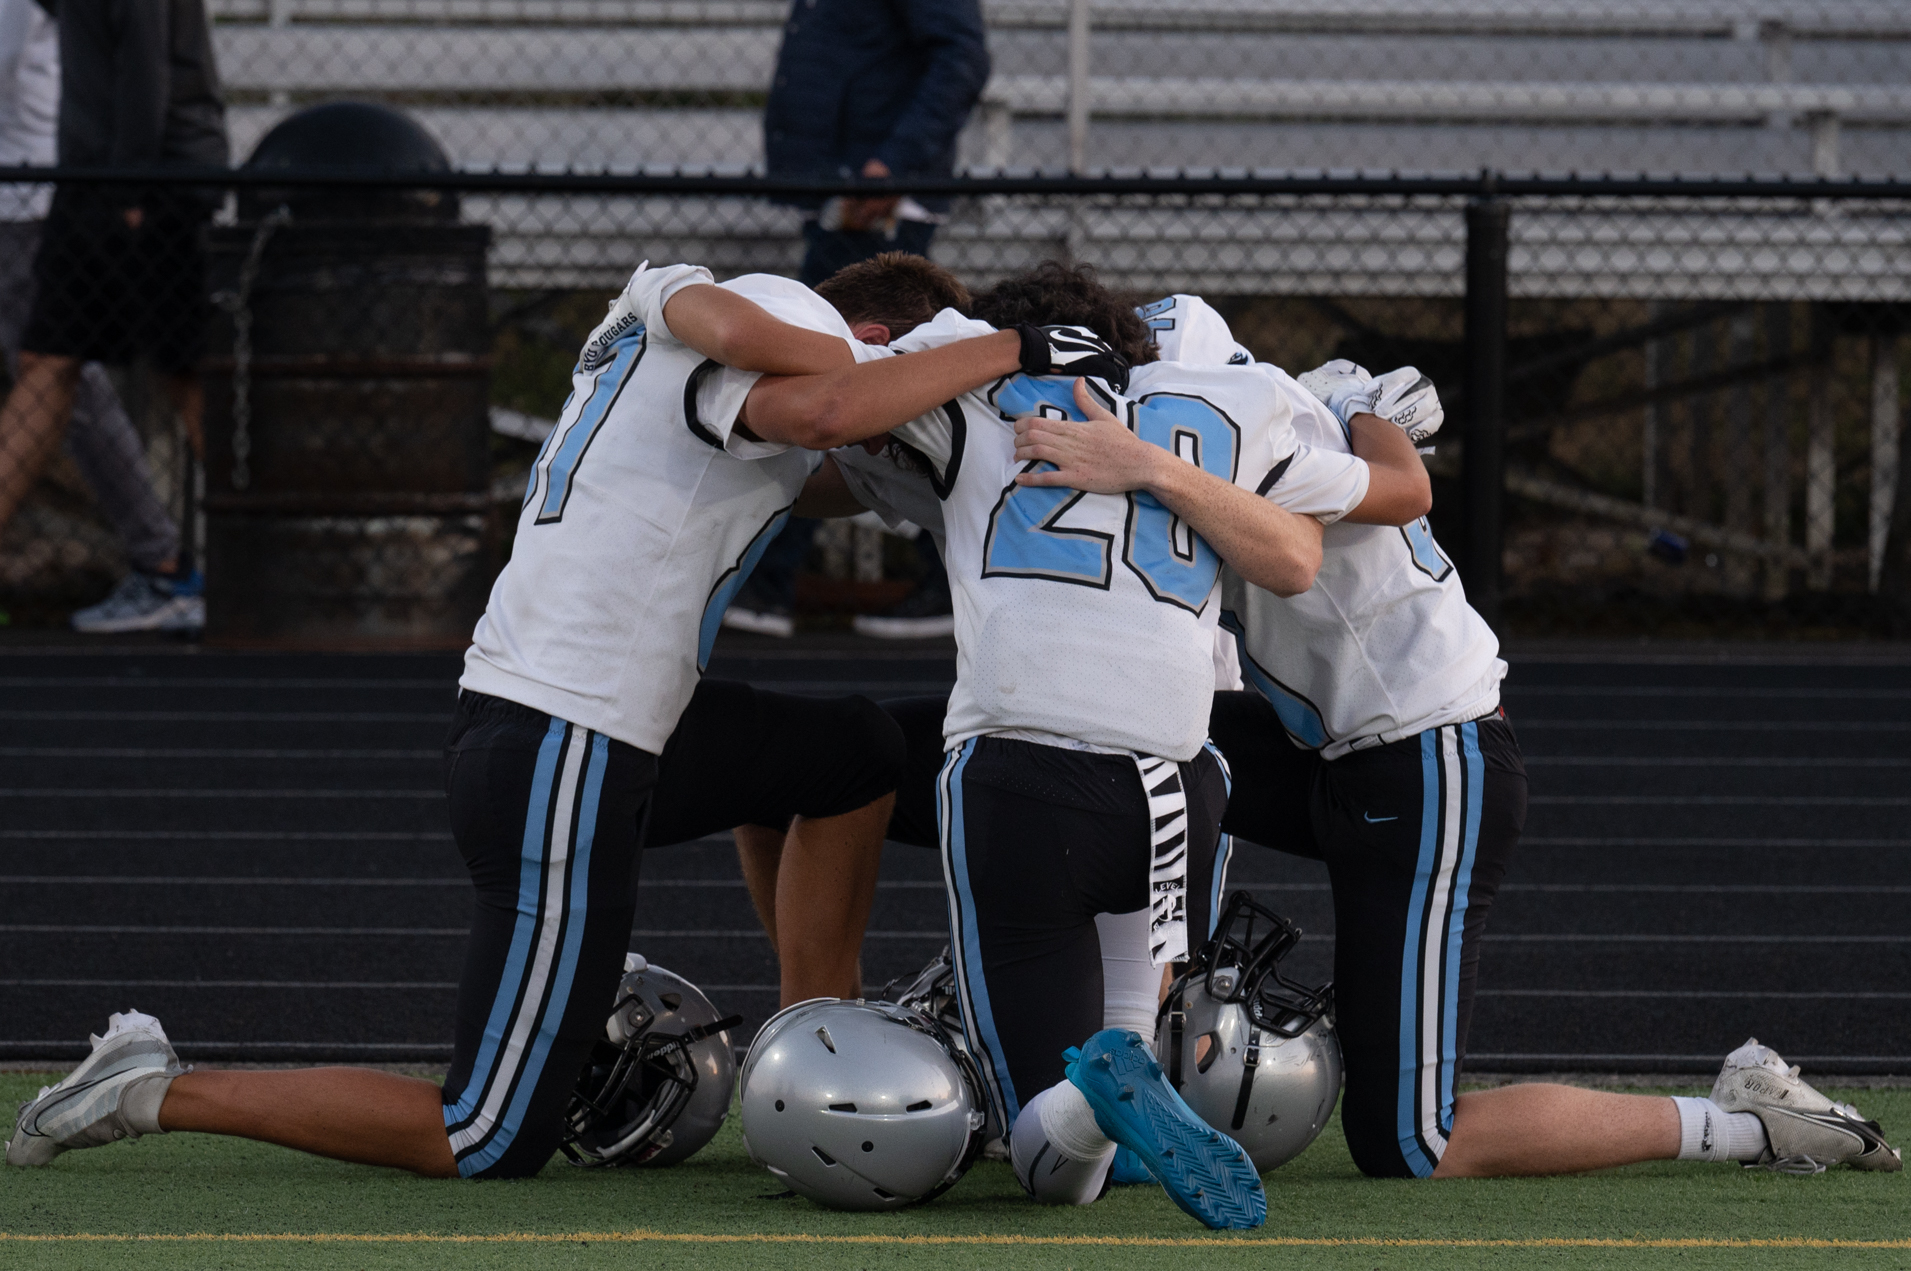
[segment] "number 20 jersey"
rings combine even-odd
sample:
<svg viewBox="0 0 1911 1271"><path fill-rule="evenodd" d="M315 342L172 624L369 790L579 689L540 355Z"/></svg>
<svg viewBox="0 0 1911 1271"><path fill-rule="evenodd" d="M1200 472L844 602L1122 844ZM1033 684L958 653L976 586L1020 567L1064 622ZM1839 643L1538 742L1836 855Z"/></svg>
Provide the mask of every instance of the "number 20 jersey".
<svg viewBox="0 0 1911 1271"><path fill-rule="evenodd" d="M1014 484L1015 475L1033 466L1015 461L1014 419L1037 414L1080 419L1071 378L1016 375L971 393L893 433L932 467L942 518L958 645L958 673L944 728L950 746L975 735L1005 733L1189 761L1204 743L1214 679L1212 651L1219 608L1220 559L1209 545L1147 493L1108 495ZM1309 457L1288 424L1289 407L1253 369L1153 364L1137 368L1126 396L1109 399L1112 411L1141 437L1234 484L1265 493L1271 475L1288 487L1279 501L1291 511L1337 519L1366 495L1366 467L1350 455ZM981 334L993 329L948 311L890 346L902 354Z"/></svg>
<svg viewBox="0 0 1911 1271"><path fill-rule="evenodd" d="M573 394L533 467L509 563L496 581L466 657L462 687L508 699L659 754L696 686L726 606L782 525L819 454L750 439L733 426L757 375L720 367L674 337L663 320L663 304L682 287L712 281L706 270L677 266L637 272L586 345L573 374ZM853 342L839 314L807 288L787 279L753 274L722 284L791 324L841 336L861 358L882 353Z"/></svg>

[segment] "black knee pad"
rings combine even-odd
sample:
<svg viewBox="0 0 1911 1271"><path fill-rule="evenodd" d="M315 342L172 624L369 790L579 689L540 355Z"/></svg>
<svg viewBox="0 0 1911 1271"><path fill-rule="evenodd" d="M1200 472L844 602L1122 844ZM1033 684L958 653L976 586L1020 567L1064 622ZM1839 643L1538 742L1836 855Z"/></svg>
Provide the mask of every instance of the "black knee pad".
<svg viewBox="0 0 1911 1271"><path fill-rule="evenodd" d="M858 768L864 776L852 792L838 796L838 800L855 799L833 812L812 812L805 815L832 815L851 811L894 791L902 778L907 760L907 743L901 727L874 701L860 695L829 703L831 716L830 739L844 769Z"/></svg>
<svg viewBox="0 0 1911 1271"><path fill-rule="evenodd" d="M782 716L764 760L777 770L766 786L751 823L786 828L791 814L814 818L842 815L863 807L896 790L906 762L906 743L901 729L880 707L864 696L830 699L783 699L770 704Z"/></svg>
<svg viewBox="0 0 1911 1271"><path fill-rule="evenodd" d="M889 840L932 850L938 847L937 781L946 757L943 745L947 695L937 695L885 700L880 707L899 727L906 744L905 763L896 787L896 799L888 834Z"/></svg>

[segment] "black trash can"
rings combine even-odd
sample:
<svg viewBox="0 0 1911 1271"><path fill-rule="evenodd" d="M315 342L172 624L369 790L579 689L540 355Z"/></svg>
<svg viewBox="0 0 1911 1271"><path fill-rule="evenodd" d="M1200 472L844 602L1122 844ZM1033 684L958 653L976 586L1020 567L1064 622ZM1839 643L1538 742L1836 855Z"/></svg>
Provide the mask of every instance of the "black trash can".
<svg viewBox="0 0 1911 1271"><path fill-rule="evenodd" d="M467 643L498 565L500 529L490 498L488 450L489 350L486 266L489 228L458 223L458 201L439 192L305 188L246 190L238 225L211 230L211 276L218 312L206 374L207 643L227 646L331 649L457 648ZM447 171L449 165L434 141L409 118L389 108L342 103L301 111L267 134L247 164L248 169Z"/></svg>

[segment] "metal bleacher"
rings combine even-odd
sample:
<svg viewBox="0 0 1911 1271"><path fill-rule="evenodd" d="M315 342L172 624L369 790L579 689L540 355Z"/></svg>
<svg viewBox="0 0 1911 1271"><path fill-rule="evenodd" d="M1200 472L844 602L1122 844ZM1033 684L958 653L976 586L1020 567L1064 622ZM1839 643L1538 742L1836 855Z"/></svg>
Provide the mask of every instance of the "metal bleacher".
<svg viewBox="0 0 1911 1271"><path fill-rule="evenodd" d="M1182 3L1100 0L1091 9L1088 170L1643 172L1686 175L1911 175L1911 5L1860 0L1676 0L1621 5L1579 0L1188 0ZM350 96L391 101L417 114L464 169L746 172L762 164L759 116L788 5L778 0L214 0L215 43L233 104L234 149L242 156L275 121L306 102ZM947 262L983 276L1050 253L1060 241L1138 288L1167 284L1215 291L1457 295L1463 239L1452 209L1391 205L1277 216L1178 216L1144 208L1081 213L979 202L961 208L942 239ZM1899 299L1911 285L1904 230L1860 208L1800 219L1795 206L1727 218L1674 209L1640 222L1577 206L1519 217L1514 242L1517 294ZM598 286L616 280L634 253L693 257L731 271L792 267L791 214L759 203L711 198L658 203L633 222L585 201L543 218L508 200L473 200L467 214L500 227L493 276ZM994 75L960 149L971 170L1054 171L1067 165L1067 0L988 3ZM1207 272L1190 277L1187 236L1207 233L1216 243Z"/></svg>

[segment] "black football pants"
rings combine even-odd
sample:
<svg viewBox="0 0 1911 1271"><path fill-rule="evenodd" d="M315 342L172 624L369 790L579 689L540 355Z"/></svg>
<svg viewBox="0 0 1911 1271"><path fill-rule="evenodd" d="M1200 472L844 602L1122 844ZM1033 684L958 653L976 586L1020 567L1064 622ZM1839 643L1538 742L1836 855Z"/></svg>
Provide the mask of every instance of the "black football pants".
<svg viewBox="0 0 1911 1271"><path fill-rule="evenodd" d="M446 745L446 776L453 833L476 888L476 906L458 998L454 1058L444 1087L445 1123L461 1175L520 1178L539 1172L558 1146L562 1114L593 1044L602 1038L630 939L640 847L686 841L741 824L839 815L869 804L895 787L904 748L896 726L866 698L814 699L763 692L742 684L708 680L700 683L660 757L502 698L462 693Z"/></svg>
<svg viewBox="0 0 1911 1271"><path fill-rule="evenodd" d="M1103 961L1096 914L1128 914L1151 907L1151 869L1170 852L1186 851L1184 905L1179 911L1191 947L1210 936L1225 868L1225 842L1218 826L1228 795L1221 761L1206 749L1188 763L1089 753L1015 740L982 736L948 751L939 784L943 858L950 910L953 955L968 1040L1004 1128L1011 1127L1027 1099L1065 1078L1063 1052L1103 1028L1104 1015ZM1160 798L1171 782L1185 812L1177 825L1151 814L1150 793Z"/></svg>
<svg viewBox="0 0 1911 1271"><path fill-rule="evenodd" d="M1222 829L1241 839L1326 862L1335 902L1335 1019L1346 1072L1341 1119L1354 1161L1367 1175L1426 1177L1436 1169L1452 1127L1455 1079L1463 1061L1485 919L1524 826L1527 783L1516 739L1502 714L1428 730L1414 737L1328 760L1289 741L1271 705L1256 692L1217 692L1211 716L1211 739L1227 759L1234 785Z"/></svg>

